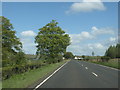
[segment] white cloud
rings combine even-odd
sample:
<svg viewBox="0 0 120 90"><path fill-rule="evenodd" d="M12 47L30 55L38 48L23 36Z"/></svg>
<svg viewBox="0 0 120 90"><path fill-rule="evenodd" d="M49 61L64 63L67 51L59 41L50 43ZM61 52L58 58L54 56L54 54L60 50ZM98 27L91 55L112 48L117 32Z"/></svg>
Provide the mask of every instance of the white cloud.
<svg viewBox="0 0 120 90"><path fill-rule="evenodd" d="M111 45L115 45L117 42L117 38L115 37L116 35L116 30L111 28L98 28L95 26L94 25L91 29L91 31L89 32L84 31L78 34L70 34L71 40L71 44L67 49L67 51L71 51L72 52L76 55L91 55L92 51L94 51L96 55L104 55L105 52L107 48Z"/></svg>
<svg viewBox="0 0 120 90"><path fill-rule="evenodd" d="M108 27L106 28L99 28L98 30L98 28L94 26L90 29L92 29L91 33L94 35L98 35L109 34L113 35L114 34L114 30L113 29Z"/></svg>
<svg viewBox="0 0 120 90"><path fill-rule="evenodd" d="M68 13L72 13L85 12L91 12L95 10L103 11L107 9L106 8L101 1L102 0L91 0L93 1L87 0L83 0L83 2L73 3L68 11L66 11L67 15Z"/></svg>
<svg viewBox="0 0 120 90"><path fill-rule="evenodd" d="M100 43L89 43L87 44L76 44L70 45L67 49L67 51L73 52L75 56L76 55L92 55L93 50L96 56L97 55L104 55L105 51L106 51L107 47Z"/></svg>
<svg viewBox="0 0 120 90"><path fill-rule="evenodd" d="M116 41L116 38L114 37L110 37L110 41L113 41L111 42Z"/></svg>
<svg viewBox="0 0 120 90"><path fill-rule="evenodd" d="M89 34L91 33L84 31L79 34L70 34L72 44L73 43L74 44L79 43L83 40L86 40L94 38L92 35Z"/></svg>
<svg viewBox="0 0 120 90"><path fill-rule="evenodd" d="M86 31L82 32L81 33L81 37L84 38L92 38L92 36L88 33L90 32L84 32Z"/></svg>
<svg viewBox="0 0 120 90"><path fill-rule="evenodd" d="M115 33L114 34L114 29L110 28L98 28L94 26L92 27L90 32L82 31L81 33L77 34L70 34L72 44L80 43L85 40L89 40L94 39L98 37L98 35L114 35Z"/></svg>
<svg viewBox="0 0 120 90"><path fill-rule="evenodd" d="M21 37L20 40L22 42L23 46L23 51L27 54L35 54L36 50L36 44L34 42L34 37Z"/></svg>
<svg viewBox="0 0 120 90"><path fill-rule="evenodd" d="M104 49L104 46L100 43L95 43L91 44L88 44L89 49Z"/></svg>
<svg viewBox="0 0 120 90"><path fill-rule="evenodd" d="M30 30L26 31L24 31L20 33L22 36L35 36L36 34L34 31Z"/></svg>
<svg viewBox="0 0 120 90"><path fill-rule="evenodd" d="M36 35L36 33L34 31L30 30L26 31L24 31L20 33L21 37L20 35L20 40L22 43L23 47L23 51L27 54L35 54L36 50L36 44L34 43L35 39L34 39Z"/></svg>

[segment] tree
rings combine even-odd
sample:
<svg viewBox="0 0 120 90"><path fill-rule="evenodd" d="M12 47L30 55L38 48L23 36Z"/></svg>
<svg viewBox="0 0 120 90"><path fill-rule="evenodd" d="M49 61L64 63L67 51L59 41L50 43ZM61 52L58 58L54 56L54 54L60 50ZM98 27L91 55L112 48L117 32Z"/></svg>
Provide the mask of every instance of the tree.
<svg viewBox="0 0 120 90"><path fill-rule="evenodd" d="M105 55L106 56L107 56L111 58L116 58L116 47L115 46L111 46L106 50Z"/></svg>
<svg viewBox="0 0 120 90"><path fill-rule="evenodd" d="M16 63L16 58L19 58L15 56L18 54L18 52L22 52L22 44L19 39L20 38L17 38L15 34L16 32L12 30L14 29L12 25L8 19L2 16L0 18L0 24L2 31L1 29L2 33L2 56L3 66L12 65Z"/></svg>
<svg viewBox="0 0 120 90"><path fill-rule="evenodd" d="M94 56L94 52L92 52L92 56Z"/></svg>
<svg viewBox="0 0 120 90"><path fill-rule="evenodd" d="M73 59L74 58L74 54L73 56L72 52L65 52L64 55L65 58L68 59Z"/></svg>
<svg viewBox="0 0 120 90"><path fill-rule="evenodd" d="M116 54L116 58L120 58L120 44L117 44L116 47L116 52L117 50Z"/></svg>
<svg viewBox="0 0 120 90"><path fill-rule="evenodd" d="M85 59L85 55L82 55L82 58Z"/></svg>
<svg viewBox="0 0 120 90"><path fill-rule="evenodd" d="M35 43L39 44L35 47L37 47L37 55L40 55L41 58L42 56L46 57L47 60L48 58L50 63L53 62L54 59L60 55L62 55L65 51L66 53L66 49L69 44L70 46L70 38L68 34L65 34L65 30L64 32L59 26L56 25L59 23L54 20L52 20L52 21L43 27L39 29L38 35L35 37ZM50 59L51 57L51 61Z"/></svg>

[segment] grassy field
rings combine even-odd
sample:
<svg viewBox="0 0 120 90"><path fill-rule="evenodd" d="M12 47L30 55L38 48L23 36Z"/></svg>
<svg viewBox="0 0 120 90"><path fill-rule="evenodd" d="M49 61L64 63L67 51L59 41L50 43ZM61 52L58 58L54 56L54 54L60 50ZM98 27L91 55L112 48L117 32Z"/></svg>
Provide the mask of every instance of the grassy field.
<svg viewBox="0 0 120 90"><path fill-rule="evenodd" d="M103 62L93 61L88 61L90 62L103 65L115 68L120 69L120 60L116 59L112 59L107 62ZM118 64L118 62L119 62L119 63Z"/></svg>
<svg viewBox="0 0 120 90"><path fill-rule="evenodd" d="M49 73L53 71L57 68L59 67L67 61L68 60L63 60L65 61L59 62L61 63L49 64L45 66L42 66L41 68L33 70L28 71L30 72L21 73L23 74L13 75L10 79L4 80L2 84L3 88L25 88L32 84L41 78L42 78Z"/></svg>

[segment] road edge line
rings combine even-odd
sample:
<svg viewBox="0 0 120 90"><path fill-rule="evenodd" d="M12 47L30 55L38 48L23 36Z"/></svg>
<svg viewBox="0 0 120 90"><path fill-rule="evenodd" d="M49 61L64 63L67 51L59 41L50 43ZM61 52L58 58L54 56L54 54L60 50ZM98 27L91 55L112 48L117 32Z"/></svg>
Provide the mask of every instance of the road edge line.
<svg viewBox="0 0 120 90"><path fill-rule="evenodd" d="M50 75L45 79L38 85L32 90L35 90L41 86L43 84L56 73L64 66L69 62L70 61L67 62L60 67L56 70Z"/></svg>

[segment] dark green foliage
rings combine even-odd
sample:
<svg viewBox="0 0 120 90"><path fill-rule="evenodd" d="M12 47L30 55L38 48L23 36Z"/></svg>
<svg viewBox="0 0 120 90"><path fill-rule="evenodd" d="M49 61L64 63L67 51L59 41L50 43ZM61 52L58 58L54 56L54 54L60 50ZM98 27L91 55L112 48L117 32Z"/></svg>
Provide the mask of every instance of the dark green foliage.
<svg viewBox="0 0 120 90"><path fill-rule="evenodd" d="M120 58L120 53L119 55L120 51L120 44L115 45L117 46L111 46L106 50L105 55L106 56L107 56L113 59L114 58Z"/></svg>
<svg viewBox="0 0 120 90"><path fill-rule="evenodd" d="M68 59L73 59L74 58L74 54L73 56L72 52L65 52L64 55L65 58Z"/></svg>
<svg viewBox="0 0 120 90"><path fill-rule="evenodd" d="M82 55L82 58L85 59L85 55Z"/></svg>
<svg viewBox="0 0 120 90"><path fill-rule="evenodd" d="M4 67L2 70L2 79L4 80L9 78L14 74L18 74L26 72L30 70L40 68L40 67L45 65L46 64L42 62L38 62L36 60L34 64L34 61L33 63L29 63L25 64L12 66L8 67Z"/></svg>
<svg viewBox="0 0 120 90"><path fill-rule="evenodd" d="M18 52L16 56L17 57L16 60L16 64L19 64L26 63L26 61L25 54L22 52Z"/></svg>
<svg viewBox="0 0 120 90"><path fill-rule="evenodd" d="M94 56L94 52L92 52L92 56Z"/></svg>
<svg viewBox="0 0 120 90"><path fill-rule="evenodd" d="M91 59L94 59L90 56L86 56L83 58L87 61Z"/></svg>
<svg viewBox="0 0 120 90"><path fill-rule="evenodd" d="M2 28L2 61L3 67L10 66L12 66L16 64L22 64L20 63L25 61L24 54L21 49L22 49L22 44L19 39L20 38L17 38L15 34L16 32L12 29L14 29L12 25L8 19L2 16L0 18L0 25Z"/></svg>
<svg viewBox="0 0 120 90"><path fill-rule="evenodd" d="M117 50L116 55L117 58L120 58L120 44L117 44L116 47Z"/></svg>
<svg viewBox="0 0 120 90"><path fill-rule="evenodd" d="M110 57L106 56L102 56L104 57L101 57L102 62L108 62L110 59Z"/></svg>
<svg viewBox="0 0 120 90"><path fill-rule="evenodd" d="M66 50L67 47L70 43L70 38L68 34L64 34L66 33L58 26L57 25L58 23L54 20L51 21L51 22L46 25L42 28L40 28L38 34L35 38L35 43L39 44L37 46L37 50L36 54L40 56L41 59L43 56L44 56L49 63L54 63L58 61L58 60L55 59L60 57L58 57L58 56L63 54Z"/></svg>

